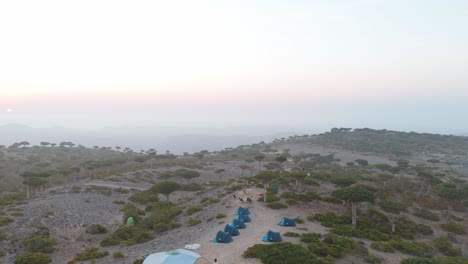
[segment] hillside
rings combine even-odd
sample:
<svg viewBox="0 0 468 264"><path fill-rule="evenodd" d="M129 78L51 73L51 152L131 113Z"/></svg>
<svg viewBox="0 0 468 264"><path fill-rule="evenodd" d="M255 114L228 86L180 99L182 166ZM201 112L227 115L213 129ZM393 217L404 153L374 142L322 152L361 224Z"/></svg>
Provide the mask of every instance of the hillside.
<svg viewBox="0 0 468 264"><path fill-rule="evenodd" d="M311 263L467 263L468 251L467 223L468 195L466 152L466 138L460 137L359 129L341 130L317 135L282 138L270 143L262 142L214 152L204 151L180 156L148 150L137 153L129 149L91 148L78 147L67 142L52 147L50 143L32 147L23 142L0 149L0 169L2 193L0 206L0 263L10 263L34 252L54 263L139 263L138 259L155 252L181 248L189 244L201 244L195 251L210 261L216 258L222 263L288 263L280 258L285 255L291 263L309 263L295 258L302 255ZM234 213L239 206L250 208L252 220L229 245L209 241L234 218ZM291 244L261 242L261 238L269 229L281 233L283 241ZM278 222L284 217L296 218L297 227L278 227ZM135 226L125 226L129 216L134 218ZM266 190L266 200L258 195ZM356 222L350 212L356 209ZM276 255L276 260L267 259L269 255ZM250 197L252 202L238 200Z"/></svg>

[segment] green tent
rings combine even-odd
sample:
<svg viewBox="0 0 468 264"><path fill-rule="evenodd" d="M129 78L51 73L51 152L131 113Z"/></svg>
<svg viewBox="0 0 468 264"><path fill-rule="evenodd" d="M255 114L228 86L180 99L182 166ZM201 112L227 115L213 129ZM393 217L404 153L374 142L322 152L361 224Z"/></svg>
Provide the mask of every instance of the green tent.
<svg viewBox="0 0 468 264"><path fill-rule="evenodd" d="M127 221L126 225L129 226L134 226L134 221L133 217L129 217L127 220Z"/></svg>

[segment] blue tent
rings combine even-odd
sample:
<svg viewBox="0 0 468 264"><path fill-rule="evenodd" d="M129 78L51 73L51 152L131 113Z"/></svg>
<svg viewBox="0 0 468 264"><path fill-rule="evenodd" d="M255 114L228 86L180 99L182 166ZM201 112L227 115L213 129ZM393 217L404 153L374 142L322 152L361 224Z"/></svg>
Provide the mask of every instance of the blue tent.
<svg viewBox="0 0 468 264"><path fill-rule="evenodd" d="M246 223L251 222L251 218L247 215L238 215L237 219Z"/></svg>
<svg viewBox="0 0 468 264"><path fill-rule="evenodd" d="M236 227L238 229L242 229L246 228L246 226L244 222L240 220L236 219L235 218L232 222L232 225Z"/></svg>
<svg viewBox="0 0 468 264"><path fill-rule="evenodd" d="M240 234L237 228L233 225L231 224L229 224L225 226L224 231L224 232L228 233L232 236L236 236L240 235Z"/></svg>
<svg viewBox="0 0 468 264"><path fill-rule="evenodd" d="M249 215L250 213L249 209L247 208L239 207L237 211L236 210L235 215Z"/></svg>
<svg viewBox="0 0 468 264"><path fill-rule="evenodd" d="M267 234L262 238L262 241L267 242L281 242L282 240L280 233L271 231L269 230Z"/></svg>
<svg viewBox="0 0 468 264"><path fill-rule="evenodd" d="M212 242L221 243L229 243L233 241L233 240L230 234L222 231L218 231L218 232L215 238L213 238Z"/></svg>
<svg viewBox="0 0 468 264"><path fill-rule="evenodd" d="M288 226L295 227L296 225L296 224L294 220L286 217L284 217L279 223L278 225L283 226Z"/></svg>

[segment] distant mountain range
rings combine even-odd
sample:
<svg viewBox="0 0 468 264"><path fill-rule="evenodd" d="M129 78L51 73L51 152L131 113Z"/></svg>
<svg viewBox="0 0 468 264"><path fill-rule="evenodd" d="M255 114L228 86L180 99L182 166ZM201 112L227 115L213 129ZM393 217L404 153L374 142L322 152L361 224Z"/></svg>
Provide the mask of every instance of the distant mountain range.
<svg viewBox="0 0 468 264"><path fill-rule="evenodd" d="M155 128L127 126L123 127L108 127L100 130L92 131L80 131L61 127L39 128L35 128L20 124L7 124L0 126L0 144L6 145L10 145L15 142L26 141L33 145L39 144L42 141L53 143L59 143L64 141L68 141L90 147L96 145L100 147L113 147L117 146L124 147L129 147L136 151L154 148L161 152L169 150L173 153L180 154L184 152L191 153L206 149L210 151L217 150L221 150L227 147L235 147L241 145L256 143L261 141L270 142L276 138L305 133L293 132L270 133L263 128L225 128L219 129L191 128L177 128L173 127Z"/></svg>

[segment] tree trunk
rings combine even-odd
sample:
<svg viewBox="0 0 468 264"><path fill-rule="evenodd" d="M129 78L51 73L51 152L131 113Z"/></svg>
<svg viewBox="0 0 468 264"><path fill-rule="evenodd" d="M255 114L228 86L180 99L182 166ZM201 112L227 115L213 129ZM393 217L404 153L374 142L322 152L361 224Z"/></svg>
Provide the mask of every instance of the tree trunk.
<svg viewBox="0 0 468 264"><path fill-rule="evenodd" d="M447 221L451 221L452 207L452 205L450 204L448 205L447 216Z"/></svg>
<svg viewBox="0 0 468 264"><path fill-rule="evenodd" d="M352 227L355 228L356 228L357 222L356 203L354 202L351 203L352 209Z"/></svg>
<svg viewBox="0 0 468 264"><path fill-rule="evenodd" d="M421 195L424 187L425 181L426 180L423 180L419 191L417 195L417 198L420 198Z"/></svg>
<svg viewBox="0 0 468 264"><path fill-rule="evenodd" d="M264 203L268 202L267 201L267 184L264 184Z"/></svg>
<svg viewBox="0 0 468 264"><path fill-rule="evenodd" d="M26 196L27 194L27 199L30 199L30 189L29 185L26 184L26 194L27 192Z"/></svg>
<svg viewBox="0 0 468 264"><path fill-rule="evenodd" d="M395 231L395 216L393 213L391 216L390 222L391 220L391 233L394 233Z"/></svg>

